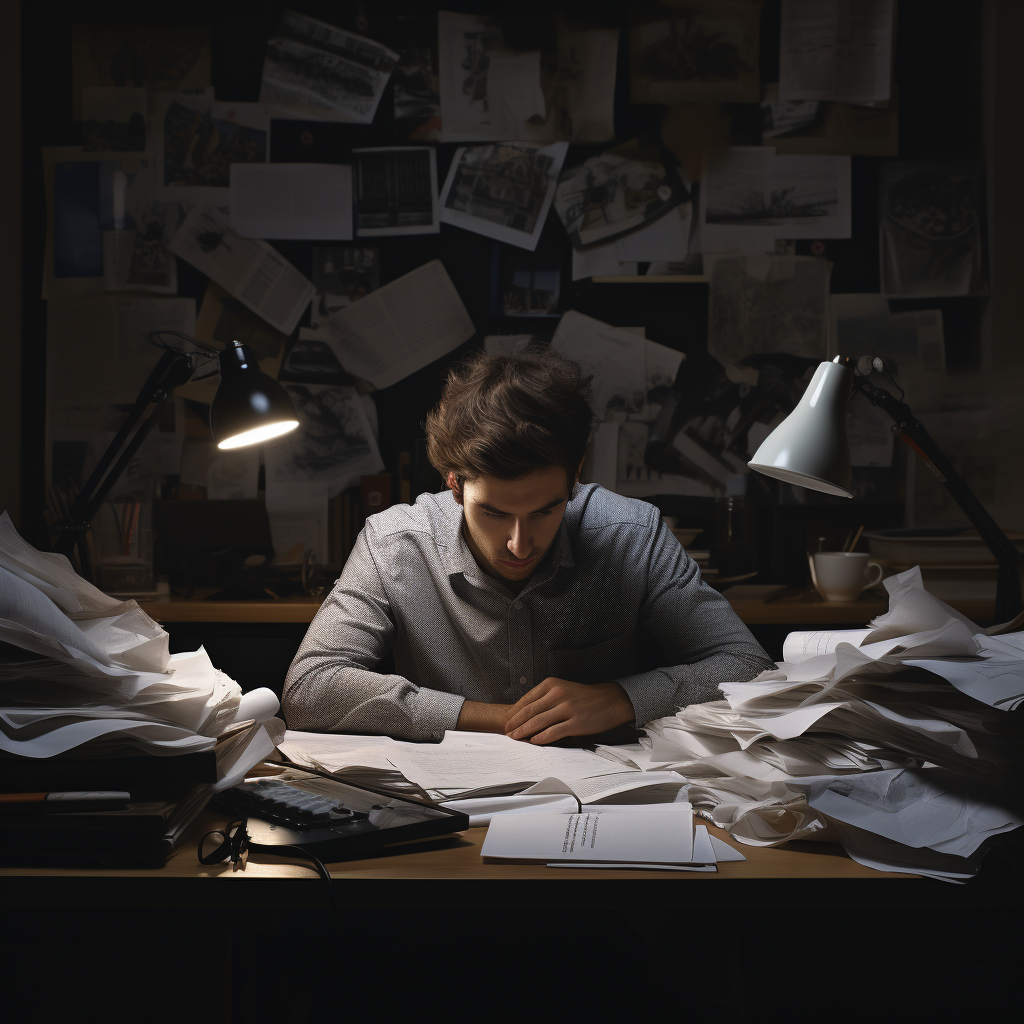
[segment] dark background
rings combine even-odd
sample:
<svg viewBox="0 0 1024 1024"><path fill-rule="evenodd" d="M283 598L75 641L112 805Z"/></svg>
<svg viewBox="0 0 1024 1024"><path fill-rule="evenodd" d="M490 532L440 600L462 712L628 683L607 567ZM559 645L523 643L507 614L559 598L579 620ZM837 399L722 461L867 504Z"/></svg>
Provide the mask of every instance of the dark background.
<svg viewBox="0 0 1024 1024"><path fill-rule="evenodd" d="M264 47L286 5L389 43L396 14L432 9L423 4L326 2L201 3L190 0L162 7L107 0L59 1L23 7L24 196L23 533L37 547L47 547L43 513L45 337L45 302L39 299L46 222L40 147L79 143L81 130L71 114L71 39L74 24L209 25L213 82L218 100L258 101ZM899 97L899 159L981 160L980 5L947 0L900 0L894 73ZM385 471L397 473L399 452L414 449L426 411L436 402L449 364L488 335L553 327L554 321L524 321L491 315L491 264L498 242L443 224L438 235L371 239L379 248L382 285L438 256L443 261L478 331L468 344L392 386L375 393ZM750 496L757 509L759 582L805 584L808 543L823 535L837 548L852 527L902 526L902 446L897 446L896 469L858 472L889 475L888 501L847 500L807 493L794 504L773 480L751 473ZM571 280L571 246L555 212L550 213L539 247L560 253L562 266L560 310L574 309L617 326L645 325L648 338L687 353L679 377L699 374L707 352L707 284L606 284ZM507 43L530 46L552 29L556 13L621 28L616 88L616 142L656 135L665 107L629 103L628 20L639 4L597 5L577 2L444 4L444 8L491 14L504 22ZM878 292L878 165L883 158L852 157L853 236L849 239L824 240L824 257L833 262L832 292ZM390 85L370 126L275 120L271 135L271 161L347 162L352 147L395 143ZM942 308L948 369L973 367L979 362L981 298L958 298L891 301L891 309ZM766 0L761 12L761 81L777 81L780 1ZM713 500L667 496L650 499L664 511L708 530L693 547L709 547ZM730 106L732 144L760 144L760 111L756 104ZM289 627L260 627L261 638L279 645L272 672L287 664L298 631ZM312 242L282 241L271 243L303 273L310 276ZM179 294L202 300L207 278L179 259ZM443 182L457 145L437 145L439 183ZM174 628L174 643L186 647L210 627ZM610 146L570 146L566 167ZM774 657L785 631L767 629L759 637ZM427 468L413 489L440 489L441 480ZM236 649L248 634L246 627L218 631ZM797 253L810 255L812 240L797 241Z"/></svg>

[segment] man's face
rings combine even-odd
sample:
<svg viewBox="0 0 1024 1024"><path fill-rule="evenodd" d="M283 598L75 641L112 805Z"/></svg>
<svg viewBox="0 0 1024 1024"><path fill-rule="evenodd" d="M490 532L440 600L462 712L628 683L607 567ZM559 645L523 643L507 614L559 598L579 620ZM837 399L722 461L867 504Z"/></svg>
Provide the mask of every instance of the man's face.
<svg viewBox="0 0 1024 1024"><path fill-rule="evenodd" d="M524 580L533 572L554 540L562 521L569 496L565 469L558 465L534 471L514 480L503 480L487 476L465 481L460 494L453 474L449 474L448 483L455 497L464 507L464 532L467 543L480 567L493 578L516 582Z"/></svg>

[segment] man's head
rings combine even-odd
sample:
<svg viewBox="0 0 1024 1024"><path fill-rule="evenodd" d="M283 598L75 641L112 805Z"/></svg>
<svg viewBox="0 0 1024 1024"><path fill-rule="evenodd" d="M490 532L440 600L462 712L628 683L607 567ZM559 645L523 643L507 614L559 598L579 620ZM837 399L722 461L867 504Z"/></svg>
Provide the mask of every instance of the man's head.
<svg viewBox="0 0 1024 1024"><path fill-rule="evenodd" d="M509 356L480 353L452 369L440 402L428 415L426 425L428 457L463 506L466 540L478 563L489 575L515 582L527 578L552 544L579 473L594 416L588 403L590 377L582 378L579 367L552 350Z"/></svg>

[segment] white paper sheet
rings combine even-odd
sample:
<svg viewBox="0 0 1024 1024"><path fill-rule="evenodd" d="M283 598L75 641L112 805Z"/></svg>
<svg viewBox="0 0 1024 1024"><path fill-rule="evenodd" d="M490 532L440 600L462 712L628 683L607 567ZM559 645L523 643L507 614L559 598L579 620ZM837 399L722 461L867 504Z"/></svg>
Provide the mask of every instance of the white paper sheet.
<svg viewBox="0 0 1024 1024"><path fill-rule="evenodd" d="M380 43L295 11L285 11L278 35L267 43L259 101L269 104L274 118L309 120L326 120L370 124L399 55Z"/></svg>
<svg viewBox="0 0 1024 1024"><path fill-rule="evenodd" d="M211 278L282 333L290 335L315 293L314 285L273 248L262 241L242 238L223 215L215 210L196 206L188 215L170 244L171 250Z"/></svg>
<svg viewBox="0 0 1024 1024"><path fill-rule="evenodd" d="M329 344L346 370L369 381L377 388L385 388L446 354L473 336L475 328L441 260L433 260L371 293L339 312L317 331L317 336Z"/></svg>
<svg viewBox="0 0 1024 1024"><path fill-rule="evenodd" d="M496 816L491 823L481 851L481 856L508 859L527 859L547 861L589 861L681 864L693 862L693 827L692 810L689 804L673 804L650 809L647 813L635 815L608 811L565 815L543 814Z"/></svg>
<svg viewBox="0 0 1024 1024"><path fill-rule="evenodd" d="M353 237L352 210L352 168L347 164L275 163L266 165L248 164L232 164L230 182L230 218L232 227L244 238L330 240L347 240Z"/></svg>
<svg viewBox="0 0 1024 1024"><path fill-rule="evenodd" d="M858 0L782 0L779 87L779 96L782 101L821 100L857 104L868 104L890 100L894 0L873 0L869 3Z"/></svg>
<svg viewBox="0 0 1024 1024"><path fill-rule="evenodd" d="M562 316L552 342L552 347L580 365L585 373L593 374L591 405L599 419L606 419L610 411L637 412L643 408L646 395L646 340L627 329L614 327L572 310Z"/></svg>
<svg viewBox="0 0 1024 1024"><path fill-rule="evenodd" d="M568 781L615 773L619 770L619 766L595 753L580 749L543 747L515 740L517 747L449 749L442 745L417 744L414 749L407 747L388 752L390 759L406 778L426 788L473 788L523 782L537 782L550 777L558 777Z"/></svg>

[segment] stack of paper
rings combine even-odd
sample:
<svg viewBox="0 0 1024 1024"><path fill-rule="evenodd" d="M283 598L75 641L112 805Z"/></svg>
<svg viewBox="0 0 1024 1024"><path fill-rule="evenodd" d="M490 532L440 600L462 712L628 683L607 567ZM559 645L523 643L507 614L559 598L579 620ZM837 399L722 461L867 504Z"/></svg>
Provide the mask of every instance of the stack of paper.
<svg viewBox="0 0 1024 1024"><path fill-rule="evenodd" d="M687 707L675 716L649 723L643 743L650 768L676 770L691 780L689 799L711 819L743 842L761 846L816 836L840 840L855 859L881 867L959 880L975 873L987 840L1024 823L1021 801L1016 797L1022 766L1022 726L1004 710L1024 701L1024 635L991 637L923 589L919 569L886 580L891 608L863 630L790 634L784 647L785 661L750 682L721 684L726 700Z"/></svg>
<svg viewBox="0 0 1024 1024"><path fill-rule="evenodd" d="M740 853L716 837L710 837L705 826L694 827L691 804L683 802L637 809L593 808L569 814L550 813L498 816L491 823L481 851L482 856L496 859L539 862L551 867L591 868L623 868L714 872L718 861L746 859Z"/></svg>
<svg viewBox="0 0 1024 1024"><path fill-rule="evenodd" d="M28 653L23 657L6 659L0 683L0 755L39 759L72 754L76 757L109 757L128 754L171 755L217 748L219 789L236 784L248 769L271 752L283 733L283 723L273 717L280 706L270 690L256 690L243 696L238 684L213 666L205 651L169 655L168 634L133 602L110 598L76 574L65 556L36 551L18 535L6 511L0 517L0 639ZM217 738L231 732L231 737L218 745Z"/></svg>

